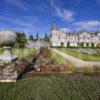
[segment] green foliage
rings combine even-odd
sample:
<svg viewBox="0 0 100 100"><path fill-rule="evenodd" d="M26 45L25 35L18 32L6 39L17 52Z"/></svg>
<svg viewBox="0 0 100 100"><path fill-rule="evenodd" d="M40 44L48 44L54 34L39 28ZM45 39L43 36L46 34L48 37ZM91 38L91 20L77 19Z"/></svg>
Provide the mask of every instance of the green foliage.
<svg viewBox="0 0 100 100"><path fill-rule="evenodd" d="M48 37L47 33L45 33L44 40L45 41L50 42L49 35Z"/></svg>
<svg viewBox="0 0 100 100"><path fill-rule="evenodd" d="M64 47L64 42L61 42L61 47Z"/></svg>
<svg viewBox="0 0 100 100"><path fill-rule="evenodd" d="M70 48L70 42L67 43L67 48Z"/></svg>
<svg viewBox="0 0 100 100"><path fill-rule="evenodd" d="M94 43L91 43L91 48L94 48Z"/></svg>
<svg viewBox="0 0 100 100"><path fill-rule="evenodd" d="M89 47L89 43L86 43L86 47Z"/></svg>
<svg viewBox="0 0 100 100"><path fill-rule="evenodd" d="M40 39L39 38L39 34L37 32L36 36L36 40Z"/></svg>
<svg viewBox="0 0 100 100"><path fill-rule="evenodd" d="M84 43L79 43L79 47L83 48L84 47Z"/></svg>
<svg viewBox="0 0 100 100"><path fill-rule="evenodd" d="M100 77L96 77L84 76L81 75L81 76L74 77L65 75L57 74L59 75L52 75L48 77L43 76L41 77L37 76L39 77L34 76L32 77L27 77L21 80L20 80L16 83L0 83L0 100L99 100L100 96Z"/></svg>
<svg viewBox="0 0 100 100"><path fill-rule="evenodd" d="M29 36L29 40L35 41L34 40L34 39L32 35Z"/></svg>
<svg viewBox="0 0 100 100"><path fill-rule="evenodd" d="M26 42L26 37L25 33L22 33L16 32L18 45L20 47L24 47Z"/></svg>

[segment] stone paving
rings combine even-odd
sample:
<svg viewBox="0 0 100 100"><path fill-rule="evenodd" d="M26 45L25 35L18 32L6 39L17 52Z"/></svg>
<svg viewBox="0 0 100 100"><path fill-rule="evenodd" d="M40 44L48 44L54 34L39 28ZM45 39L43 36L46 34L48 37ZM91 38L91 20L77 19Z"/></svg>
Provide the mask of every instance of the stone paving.
<svg viewBox="0 0 100 100"><path fill-rule="evenodd" d="M54 49L52 48L53 51L61 56L68 61L72 63L77 67L92 67L97 66L95 67L100 67L100 62L90 61L85 61L80 59L67 54L63 52L56 49Z"/></svg>

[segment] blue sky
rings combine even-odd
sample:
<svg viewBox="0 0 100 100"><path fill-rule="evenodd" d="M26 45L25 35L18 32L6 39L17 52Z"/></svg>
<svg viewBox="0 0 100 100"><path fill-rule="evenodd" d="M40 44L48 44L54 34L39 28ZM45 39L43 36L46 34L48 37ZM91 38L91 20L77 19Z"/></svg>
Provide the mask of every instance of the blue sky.
<svg viewBox="0 0 100 100"><path fill-rule="evenodd" d="M100 30L100 0L0 0L0 30L7 29L9 29L15 31L24 32L30 35L34 35L38 32L42 37L44 34L44 33L48 32L53 23L54 23L58 26L57 27L65 31L84 30L82 29L93 31Z"/></svg>

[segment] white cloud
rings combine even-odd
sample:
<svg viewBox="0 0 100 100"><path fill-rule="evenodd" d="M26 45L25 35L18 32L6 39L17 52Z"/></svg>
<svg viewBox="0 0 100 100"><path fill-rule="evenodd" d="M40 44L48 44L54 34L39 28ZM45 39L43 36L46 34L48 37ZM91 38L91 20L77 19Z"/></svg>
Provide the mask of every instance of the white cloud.
<svg viewBox="0 0 100 100"><path fill-rule="evenodd" d="M93 21L87 21L75 22L74 25L78 26L78 27L83 29L84 28L88 29L98 26L100 26L100 21L95 20Z"/></svg>
<svg viewBox="0 0 100 100"><path fill-rule="evenodd" d="M16 6L24 10L28 11L29 9L26 3L21 1L22 0L4 0L5 2L14 6Z"/></svg>
<svg viewBox="0 0 100 100"><path fill-rule="evenodd" d="M55 14L56 16L61 18L62 20L67 21L73 21L74 20L73 16L74 14L71 10L62 8L56 5L54 1L55 0L51 0L51 5L55 11Z"/></svg>
<svg viewBox="0 0 100 100"><path fill-rule="evenodd" d="M46 4L40 3L37 7L37 5L33 7L37 10L43 12L48 9L48 6Z"/></svg>
<svg viewBox="0 0 100 100"><path fill-rule="evenodd" d="M36 17L30 16L16 17L18 18L13 17L13 18L9 16L5 15L7 16L4 16L0 15L0 30L6 29L10 29L14 31L24 32L28 34L36 34L38 32L42 34L42 33L46 32L47 29L48 31L47 27L47 23L46 25L44 24L43 23L40 19Z"/></svg>
<svg viewBox="0 0 100 100"><path fill-rule="evenodd" d="M69 28L61 28L59 29L63 32L71 32L71 29Z"/></svg>

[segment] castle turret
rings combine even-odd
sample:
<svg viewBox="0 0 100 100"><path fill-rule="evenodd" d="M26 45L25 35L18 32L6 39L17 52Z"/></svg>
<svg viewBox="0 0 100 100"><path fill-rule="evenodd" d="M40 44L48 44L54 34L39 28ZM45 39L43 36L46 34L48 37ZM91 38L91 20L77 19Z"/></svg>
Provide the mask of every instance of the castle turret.
<svg viewBox="0 0 100 100"><path fill-rule="evenodd" d="M54 23L51 28L51 32L53 30L57 30L56 25Z"/></svg>
<svg viewBox="0 0 100 100"><path fill-rule="evenodd" d="M55 24L53 24L53 27L52 25L50 32L51 30L51 34L58 34L58 30Z"/></svg>
<svg viewBox="0 0 100 100"><path fill-rule="evenodd" d="M51 35L50 42L51 40L51 44L54 48L56 46L60 46L60 41L59 37L60 39L60 34L58 29L57 28L55 24L52 25L54 26L52 26L50 31Z"/></svg>

